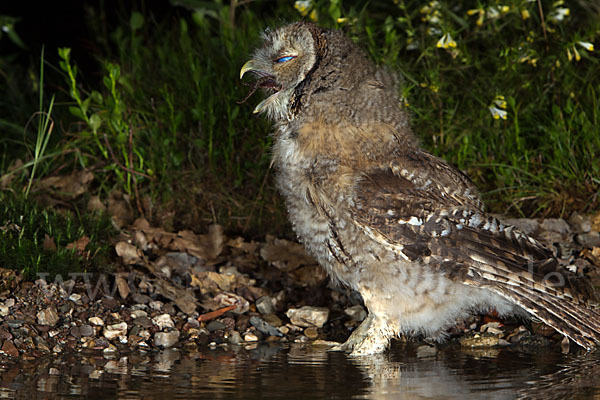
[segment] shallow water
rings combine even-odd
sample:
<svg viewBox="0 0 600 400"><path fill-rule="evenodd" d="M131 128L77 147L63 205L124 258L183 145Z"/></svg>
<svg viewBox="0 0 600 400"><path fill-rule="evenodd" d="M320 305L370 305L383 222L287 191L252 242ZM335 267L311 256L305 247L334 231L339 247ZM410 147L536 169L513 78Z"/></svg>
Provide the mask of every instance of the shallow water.
<svg viewBox="0 0 600 400"><path fill-rule="evenodd" d="M339 353L330 353L324 348L297 345L281 346L262 344L253 349L209 349L199 352L168 350L159 353L135 354L109 360L101 355L73 355L16 364L8 362L0 363L0 398L99 398L149 399L192 398L221 399L455 399L475 398L498 399L533 398L548 399L559 398L600 399L600 353L563 354L551 348L532 348L526 352L512 349L490 350L464 350L456 345L446 345L435 355L417 357L416 345L397 344L386 355L353 359Z"/></svg>

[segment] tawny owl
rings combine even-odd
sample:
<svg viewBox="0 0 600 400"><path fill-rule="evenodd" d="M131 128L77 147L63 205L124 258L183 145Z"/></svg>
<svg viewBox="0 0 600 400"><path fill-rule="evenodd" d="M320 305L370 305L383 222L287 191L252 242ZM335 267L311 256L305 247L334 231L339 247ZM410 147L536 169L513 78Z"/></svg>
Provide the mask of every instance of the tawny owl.
<svg viewBox="0 0 600 400"><path fill-rule="evenodd" d="M409 125L408 113L400 105L397 79L392 73L371 63L359 48L340 31L323 29L311 23L299 22L264 33L264 44L242 68L240 77L249 72L255 76L253 91L263 87L269 96L255 107L254 113L265 113L275 124L273 159L278 172L277 184L286 201L291 221L300 240L334 279L361 293L370 314L339 349L362 355L384 352L390 339L402 334L423 334L437 338L459 318L470 312L494 308L502 315L513 313L537 317L588 350L600 341L600 317L592 287L585 278L560 266L550 251L537 241L485 214L477 190L467 176L444 161L421 149Z"/></svg>

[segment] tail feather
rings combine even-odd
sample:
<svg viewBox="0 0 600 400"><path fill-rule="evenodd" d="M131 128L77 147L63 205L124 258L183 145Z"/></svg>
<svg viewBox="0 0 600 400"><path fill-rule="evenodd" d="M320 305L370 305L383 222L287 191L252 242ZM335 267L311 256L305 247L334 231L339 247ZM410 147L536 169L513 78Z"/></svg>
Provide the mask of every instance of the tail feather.
<svg viewBox="0 0 600 400"><path fill-rule="evenodd" d="M587 350L591 350L600 343L600 313L586 305L582 304L571 303L568 299L555 297L524 286L515 285L491 288L497 293L520 306L528 312L559 332L568 337Z"/></svg>

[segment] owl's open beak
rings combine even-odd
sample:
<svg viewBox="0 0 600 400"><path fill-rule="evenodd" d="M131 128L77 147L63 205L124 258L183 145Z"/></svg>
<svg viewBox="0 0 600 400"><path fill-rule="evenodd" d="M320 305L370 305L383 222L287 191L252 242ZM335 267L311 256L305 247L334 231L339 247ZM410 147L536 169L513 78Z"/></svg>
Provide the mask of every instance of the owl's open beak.
<svg viewBox="0 0 600 400"><path fill-rule="evenodd" d="M278 93L282 88L280 84L276 82L275 78L271 75L260 70L255 60L248 60L242 67L240 71L240 80L249 71L254 73L258 78L252 86L251 92L248 95L243 101L247 100L256 90L258 88L265 88L273 90L275 93L262 101L257 105L253 111L255 114L264 110L271 102L275 100Z"/></svg>
<svg viewBox="0 0 600 400"><path fill-rule="evenodd" d="M253 60L249 60L243 65L241 70L240 71L240 79L242 79L245 73L252 70L256 70L255 61Z"/></svg>

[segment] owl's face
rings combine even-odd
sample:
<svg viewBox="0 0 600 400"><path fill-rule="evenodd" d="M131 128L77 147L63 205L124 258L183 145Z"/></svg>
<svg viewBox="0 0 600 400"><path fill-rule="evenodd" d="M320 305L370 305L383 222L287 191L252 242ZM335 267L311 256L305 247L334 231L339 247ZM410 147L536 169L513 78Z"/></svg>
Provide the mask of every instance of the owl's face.
<svg viewBox="0 0 600 400"><path fill-rule="evenodd" d="M288 108L295 89L305 78L315 63L316 57L315 41L311 30L315 29L314 25L300 22L271 31L266 31L263 35L264 42L263 46L255 51L251 60L244 64L240 72L240 79L248 72L253 73L256 79L252 85L250 95L258 88L264 88L270 96L258 104L253 113L265 112L270 119L277 120L288 117Z"/></svg>

